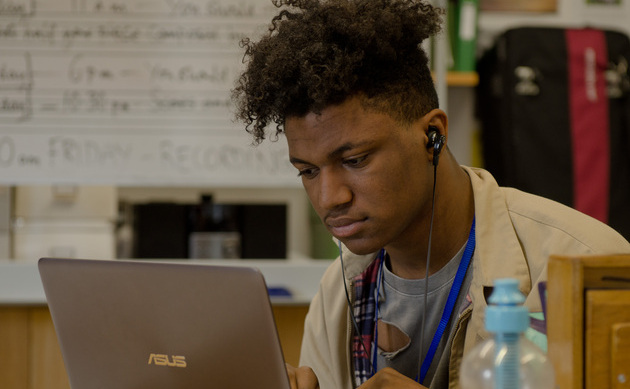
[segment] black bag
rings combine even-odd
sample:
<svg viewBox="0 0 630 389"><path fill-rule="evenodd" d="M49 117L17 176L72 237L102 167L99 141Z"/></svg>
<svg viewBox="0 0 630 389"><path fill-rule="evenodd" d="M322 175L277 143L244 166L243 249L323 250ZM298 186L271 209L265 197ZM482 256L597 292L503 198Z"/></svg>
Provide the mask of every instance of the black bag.
<svg viewBox="0 0 630 389"><path fill-rule="evenodd" d="M513 187L549 198L573 207L606 223L630 240L630 77L628 67L630 60L630 41L625 34L610 30L525 27L508 30L500 35L492 48L483 54L478 64L480 81L477 91L477 111L482 127L482 143L485 166L496 178L500 185Z"/></svg>

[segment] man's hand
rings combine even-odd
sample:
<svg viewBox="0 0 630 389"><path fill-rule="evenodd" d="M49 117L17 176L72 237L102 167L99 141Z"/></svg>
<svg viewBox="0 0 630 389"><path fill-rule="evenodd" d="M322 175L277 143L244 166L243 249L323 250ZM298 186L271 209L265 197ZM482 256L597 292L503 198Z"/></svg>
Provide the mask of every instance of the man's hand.
<svg viewBox="0 0 630 389"><path fill-rule="evenodd" d="M304 366L296 368L292 366L287 363L286 365L287 371L289 378L291 389L318 389L319 387L318 379L313 371L310 367Z"/></svg>
<svg viewBox="0 0 630 389"><path fill-rule="evenodd" d="M383 368L367 381L358 388L361 389L385 389L389 388L404 389L426 389L426 387L421 385L409 378L391 368Z"/></svg>

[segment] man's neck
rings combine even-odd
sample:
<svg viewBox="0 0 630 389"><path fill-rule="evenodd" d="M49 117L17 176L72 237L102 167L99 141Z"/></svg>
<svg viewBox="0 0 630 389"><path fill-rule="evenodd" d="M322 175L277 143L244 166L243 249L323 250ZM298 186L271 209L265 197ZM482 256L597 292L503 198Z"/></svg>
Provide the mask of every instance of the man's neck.
<svg viewBox="0 0 630 389"><path fill-rule="evenodd" d="M446 179L437 183L443 187L438 187L437 191L433 229L431 233L431 255L429 259L429 275L433 274L445 266L458 252L468 240L474 214L474 201L469 176L460 166L453 166L452 171L446 172ZM394 247L388 248L391 264L391 271L399 277L410 279L424 278L426 274L427 255L429 247L429 233L431 229L430 221L423 224L422 231L417 233L418 238L416 242L412 242L405 247Z"/></svg>

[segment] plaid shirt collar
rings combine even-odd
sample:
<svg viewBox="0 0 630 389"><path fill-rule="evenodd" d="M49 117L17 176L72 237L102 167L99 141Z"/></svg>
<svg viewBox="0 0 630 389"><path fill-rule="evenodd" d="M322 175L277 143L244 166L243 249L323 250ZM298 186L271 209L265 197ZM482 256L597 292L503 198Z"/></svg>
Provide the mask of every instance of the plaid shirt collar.
<svg viewBox="0 0 630 389"><path fill-rule="evenodd" d="M371 377L375 372L375 368L371 362L375 348L373 344L374 338L374 334L376 303L376 296L379 279L379 263L384 260L385 251L381 250L375 260L360 274L353 279L354 289L356 298L353 304L353 309L357 327L359 332L353 334L352 349L355 382L358 387Z"/></svg>

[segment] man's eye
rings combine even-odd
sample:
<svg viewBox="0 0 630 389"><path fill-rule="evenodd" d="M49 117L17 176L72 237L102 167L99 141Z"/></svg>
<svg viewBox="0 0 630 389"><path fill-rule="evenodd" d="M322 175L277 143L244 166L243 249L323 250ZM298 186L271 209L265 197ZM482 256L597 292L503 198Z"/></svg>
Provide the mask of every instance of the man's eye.
<svg viewBox="0 0 630 389"><path fill-rule="evenodd" d="M298 177L307 178L313 178L316 174L316 169L314 168L305 168L303 169L299 169L298 176Z"/></svg>
<svg viewBox="0 0 630 389"><path fill-rule="evenodd" d="M359 167L363 165L366 161L368 156L366 155L362 155L364 156L349 158L344 160L344 164L351 167Z"/></svg>

